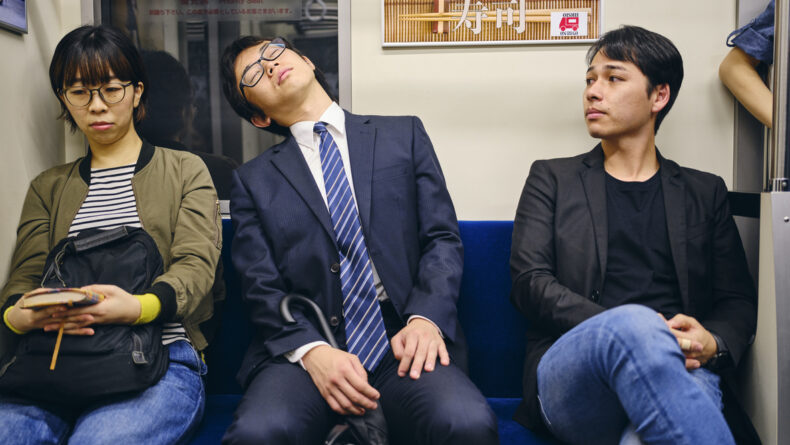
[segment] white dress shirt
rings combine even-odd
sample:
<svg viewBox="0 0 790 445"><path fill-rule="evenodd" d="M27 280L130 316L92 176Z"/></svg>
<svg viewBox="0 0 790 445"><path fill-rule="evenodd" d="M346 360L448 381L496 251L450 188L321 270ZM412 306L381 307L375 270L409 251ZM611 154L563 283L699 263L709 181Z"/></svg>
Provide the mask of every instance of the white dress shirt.
<svg viewBox="0 0 790 445"><path fill-rule="evenodd" d="M320 137L314 130L315 121L301 121L290 126L290 131L297 143L326 205L329 210L320 157ZM345 122L345 113L337 103L333 102L320 117L319 121L325 123L328 131L334 140L339 151L355 204L356 206L356 199L350 162ZM314 347L328 344L323 341L316 341L304 345L283 355L292 363L301 362L301 358ZM372 276L377 295L378 301L385 301L389 299L371 258ZM414 317L424 319L435 325L432 321L422 316L416 314L409 317L410 322Z"/></svg>

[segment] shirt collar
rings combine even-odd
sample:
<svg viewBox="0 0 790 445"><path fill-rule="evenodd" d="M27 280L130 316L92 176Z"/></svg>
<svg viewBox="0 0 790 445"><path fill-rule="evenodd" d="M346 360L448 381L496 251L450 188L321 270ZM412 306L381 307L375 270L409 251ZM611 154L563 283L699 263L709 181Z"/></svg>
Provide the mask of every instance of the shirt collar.
<svg viewBox="0 0 790 445"><path fill-rule="evenodd" d="M324 112L319 119L320 122L325 122L329 128L339 136L345 136L345 115L343 110L336 102L332 102L328 108ZM313 129L316 121L300 121L290 126L290 130L297 143L303 148L310 150L318 149L314 146Z"/></svg>

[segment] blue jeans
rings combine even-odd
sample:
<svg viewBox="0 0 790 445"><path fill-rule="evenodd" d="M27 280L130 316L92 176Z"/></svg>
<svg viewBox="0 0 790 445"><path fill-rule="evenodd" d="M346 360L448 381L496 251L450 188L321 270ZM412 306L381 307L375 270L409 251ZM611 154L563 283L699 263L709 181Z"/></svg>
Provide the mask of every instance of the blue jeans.
<svg viewBox="0 0 790 445"><path fill-rule="evenodd" d="M538 394L545 423L554 435L566 442L603 444L634 443L634 430L643 443L680 445L719 444L734 444L734 440L721 411L721 395L718 376L704 368L690 372L685 369L685 360L676 339L655 311L640 305L625 305L608 310L585 321L562 336L544 355L538 366Z"/></svg>
<svg viewBox="0 0 790 445"><path fill-rule="evenodd" d="M205 394L201 375L205 374L207 368L187 341L178 341L168 346L170 363L166 373L158 383L139 394L90 407L80 413L70 414L32 404L0 398L0 443L15 444L59 444L63 443L80 444L171 444L186 441L197 426L203 414Z"/></svg>

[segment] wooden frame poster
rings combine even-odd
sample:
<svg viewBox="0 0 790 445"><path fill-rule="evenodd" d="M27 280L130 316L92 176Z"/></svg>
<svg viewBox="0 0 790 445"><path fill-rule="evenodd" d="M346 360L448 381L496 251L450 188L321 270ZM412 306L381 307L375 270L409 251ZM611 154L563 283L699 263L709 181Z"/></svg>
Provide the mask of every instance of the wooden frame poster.
<svg viewBox="0 0 790 445"><path fill-rule="evenodd" d="M382 43L383 47L475 45L568 43L592 42L600 36L602 27L603 0L382 0Z"/></svg>

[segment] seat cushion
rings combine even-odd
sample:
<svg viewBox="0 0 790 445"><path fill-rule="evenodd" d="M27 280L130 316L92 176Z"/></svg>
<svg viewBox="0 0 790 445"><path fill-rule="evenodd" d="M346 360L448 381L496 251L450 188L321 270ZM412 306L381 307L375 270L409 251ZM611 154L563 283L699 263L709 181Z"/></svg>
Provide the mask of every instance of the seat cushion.
<svg viewBox="0 0 790 445"><path fill-rule="evenodd" d="M215 445L220 443L225 432L232 422L234 412L240 401L242 396L238 394L214 394L207 396L203 419L195 435L190 443L194 445Z"/></svg>
<svg viewBox="0 0 790 445"><path fill-rule="evenodd" d="M553 445L559 443L550 438L539 435L524 427L512 419L513 414L521 401L521 398L487 398L488 402L497 417L500 443L504 445Z"/></svg>
<svg viewBox="0 0 790 445"><path fill-rule="evenodd" d="M511 241L513 226L513 221L459 221L459 228L464 247L464 269L458 304L458 316L466 337L469 353L469 376L487 398L522 398L522 377L526 340L527 321L512 305L509 297L511 286L509 267Z"/></svg>

